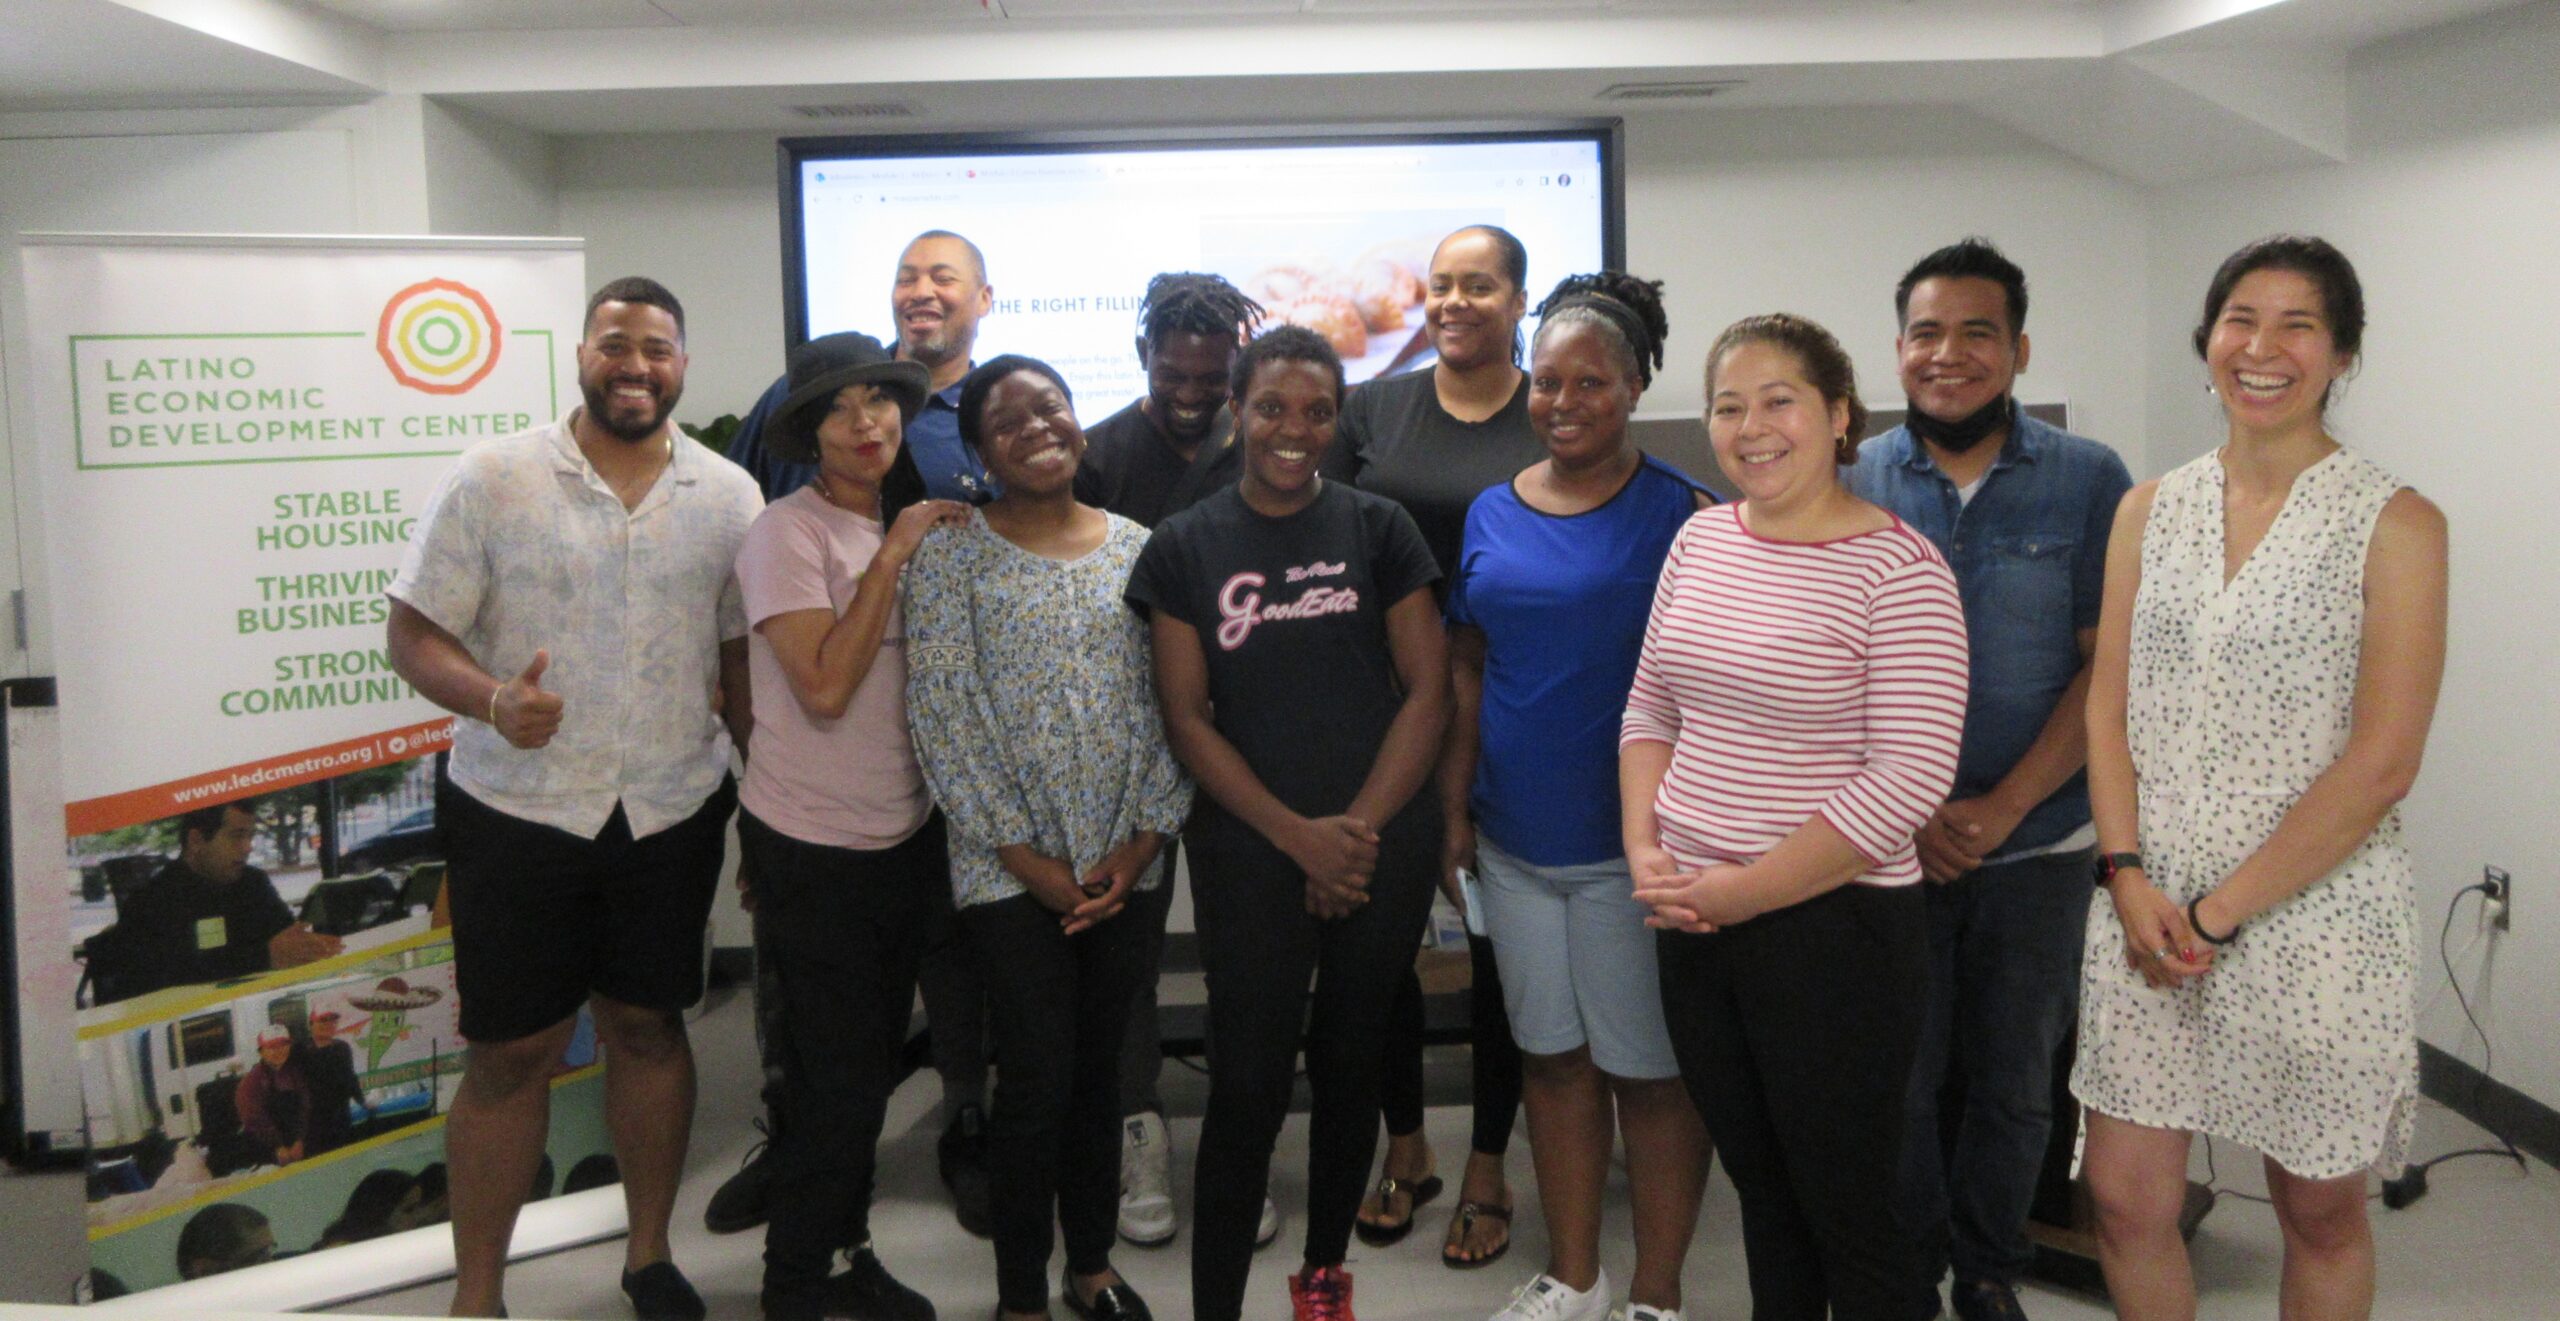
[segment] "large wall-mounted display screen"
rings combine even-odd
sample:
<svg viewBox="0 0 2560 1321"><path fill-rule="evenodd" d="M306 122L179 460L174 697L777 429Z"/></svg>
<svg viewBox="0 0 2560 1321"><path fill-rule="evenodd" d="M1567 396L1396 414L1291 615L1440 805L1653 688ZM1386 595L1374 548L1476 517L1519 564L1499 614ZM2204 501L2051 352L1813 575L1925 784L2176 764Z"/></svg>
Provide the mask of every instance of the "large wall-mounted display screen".
<svg viewBox="0 0 2560 1321"><path fill-rule="evenodd" d="M1208 270L1236 282L1280 320L1310 326L1332 340L1355 382L1429 363L1420 307L1431 249L1446 232L1474 223L1500 224L1528 248L1530 303L1561 277L1620 263L1624 251L1618 126L1608 120L1517 129L1339 130L1211 140L1064 140L1009 137L794 139L781 143L787 333L792 342L848 328L891 336L890 285L900 252L919 231L944 228L967 236L985 252L995 305L981 326L976 358L1014 351L1045 359L1068 376L1081 417L1094 422L1144 392L1132 346L1143 289L1159 271Z"/></svg>

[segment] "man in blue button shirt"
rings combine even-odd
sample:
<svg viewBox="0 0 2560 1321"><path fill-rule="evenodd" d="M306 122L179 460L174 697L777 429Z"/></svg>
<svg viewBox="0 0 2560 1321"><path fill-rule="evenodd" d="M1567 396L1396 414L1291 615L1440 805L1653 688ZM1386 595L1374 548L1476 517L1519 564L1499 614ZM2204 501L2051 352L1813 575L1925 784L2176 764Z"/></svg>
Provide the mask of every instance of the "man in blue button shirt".
<svg viewBox="0 0 2560 1321"><path fill-rule="evenodd" d="M1914 1318L1938 1315L1937 1279L1952 1264L1954 1313L1965 1321L2023 1317L2013 1284L2033 1256L2024 1228L2050 1131L2052 1059L2075 1012L2094 838L2085 777L2085 704L2109 531L2131 476L2114 451L2025 415L2011 389L2029 361L2024 273L1984 240L1968 239L1923 257L1896 288L1898 372L1910 405L1907 424L1865 442L1849 477L1852 489L1926 534L1955 569L1972 646L1969 703L1954 793L1917 836L1927 880L1933 979L1907 1110L1902 1200L1924 1254L1925 1298L1915 1291ZM1962 1111L1942 1126L1939 1102L1952 1070L1961 1075Z"/></svg>
<svg viewBox="0 0 2560 1321"><path fill-rule="evenodd" d="M930 497L976 504L992 499L996 491L978 455L959 437L957 406L960 387L972 365L977 326L993 304L982 252L967 238L946 230L928 230L912 240L901 255L891 293L895 357L922 362L932 372L931 395L904 431L904 443L913 454ZM788 376L777 378L747 414L726 453L756 478L770 502L792 493L809 482L817 465L776 459L763 445L763 432L789 391Z"/></svg>
<svg viewBox="0 0 2560 1321"><path fill-rule="evenodd" d="M896 357L922 363L932 371L931 396L905 429L905 444L914 456L930 496L976 504L992 499L995 491L978 456L959 437L957 404L960 387L972 366L978 323L993 305L983 255L970 240L949 231L929 230L913 239L902 254L892 289L892 309L896 322Z"/></svg>

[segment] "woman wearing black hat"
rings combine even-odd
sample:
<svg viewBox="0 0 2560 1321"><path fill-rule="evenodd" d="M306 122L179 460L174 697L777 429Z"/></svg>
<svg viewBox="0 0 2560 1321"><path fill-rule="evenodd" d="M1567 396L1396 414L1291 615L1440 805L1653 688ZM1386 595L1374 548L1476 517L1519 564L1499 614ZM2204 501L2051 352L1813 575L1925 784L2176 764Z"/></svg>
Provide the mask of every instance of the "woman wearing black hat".
<svg viewBox="0 0 2560 1321"><path fill-rule="evenodd" d="M1119 1060L1128 1015L1142 985L1152 980L1165 906L1163 844L1189 816L1192 788L1168 746L1155 699L1148 632L1121 594L1149 533L1136 523L1077 502L1072 488L1086 444L1065 383L1046 363L1007 354L974 369L958 396L959 435L983 460L1002 494L957 526L930 537L905 583L910 647L908 703L926 776L950 823L953 900L986 982L998 1080L988 1127L1001 1316L1046 1318L1053 1223L1066 1240L1064 1298L1072 1312L1095 1321L1144 1321L1149 1309L1110 1266L1119 1191Z"/></svg>
<svg viewBox="0 0 2560 1321"><path fill-rule="evenodd" d="M930 386L926 371L858 333L813 339L790 354L790 392L768 437L777 456L818 465L810 485L769 505L748 531L736 566L749 620L754 749L741 789L740 837L755 878L759 947L771 958L784 1003L784 1039L773 1048L782 1075L761 1305L768 1319L852 1315L931 1321L931 1303L892 1279L869 1249L867 1223L875 1149L914 997L917 953L948 876L942 820L934 813L911 743L904 706L905 658L897 592L902 571L932 526L966 517L964 505L923 499L923 484L901 437ZM855 1244L847 1271L827 1277L836 1246Z"/></svg>

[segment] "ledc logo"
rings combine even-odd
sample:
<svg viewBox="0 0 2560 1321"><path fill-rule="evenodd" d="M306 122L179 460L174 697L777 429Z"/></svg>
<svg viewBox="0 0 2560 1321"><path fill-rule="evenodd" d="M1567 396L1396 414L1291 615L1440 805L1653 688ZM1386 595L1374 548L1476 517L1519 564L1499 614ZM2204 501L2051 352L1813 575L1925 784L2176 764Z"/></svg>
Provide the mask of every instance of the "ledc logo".
<svg viewBox="0 0 2560 1321"><path fill-rule="evenodd" d="M500 358L502 330L490 301L477 291L454 280L429 279L400 290L384 306L376 335L376 349L400 385L431 394L452 395L468 392L488 376Z"/></svg>

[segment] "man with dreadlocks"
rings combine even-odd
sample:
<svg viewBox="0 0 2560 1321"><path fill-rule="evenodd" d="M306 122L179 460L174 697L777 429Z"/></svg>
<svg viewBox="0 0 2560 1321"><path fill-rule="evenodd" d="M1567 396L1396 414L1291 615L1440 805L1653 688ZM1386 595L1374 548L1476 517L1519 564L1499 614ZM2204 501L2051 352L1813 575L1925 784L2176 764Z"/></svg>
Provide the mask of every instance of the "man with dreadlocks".
<svg viewBox="0 0 2560 1321"><path fill-rule="evenodd" d="M1221 276L1178 271L1151 278L1140 309L1136 352L1147 379L1147 394L1086 431L1088 447L1075 483L1075 498L1149 527L1237 480L1240 470L1238 450L1231 444L1228 373L1236 354L1261 320L1262 308Z"/></svg>
<svg viewBox="0 0 2560 1321"><path fill-rule="evenodd" d="M1170 272L1151 278L1139 311L1136 352L1147 379L1146 395L1086 430L1087 446L1075 483L1075 499L1150 527L1238 480L1242 468L1228 403L1232 362L1262 320L1262 307L1215 273ZM1180 1229L1170 1191L1168 1134L1157 1092L1162 1060L1155 982L1148 981L1131 1013L1121 1072L1124 1123L1119 1234L1134 1245L1155 1246L1170 1242ZM1266 1197L1256 1242L1265 1244L1277 1236L1277 1210ZM1169 904L1172 886L1132 897L1132 903ZM1167 842L1168 876L1178 841ZM1162 919L1145 924L1161 938Z"/></svg>

